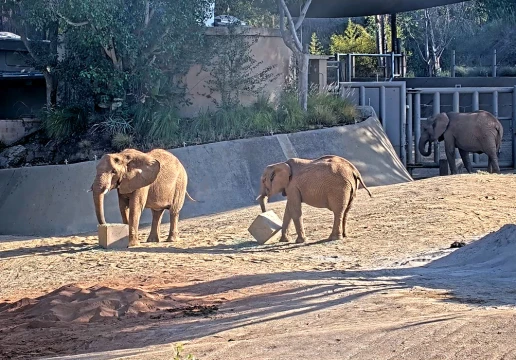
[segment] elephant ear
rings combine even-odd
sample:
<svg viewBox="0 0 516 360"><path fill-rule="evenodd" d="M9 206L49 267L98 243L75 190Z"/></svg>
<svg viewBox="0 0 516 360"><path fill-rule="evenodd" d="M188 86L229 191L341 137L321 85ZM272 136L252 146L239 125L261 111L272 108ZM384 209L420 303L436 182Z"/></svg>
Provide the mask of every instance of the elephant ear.
<svg viewBox="0 0 516 360"><path fill-rule="evenodd" d="M283 162L284 163L280 163L272 165L272 170L270 174L271 190L271 195L277 194L277 193L281 192L283 196L286 196L285 188L289 185L290 179L292 175L291 168L287 163Z"/></svg>
<svg viewBox="0 0 516 360"><path fill-rule="evenodd" d="M443 140L439 138L441 138L446 130L449 124L449 119L446 113L443 112L435 116L432 126L434 130L434 140Z"/></svg>
<svg viewBox="0 0 516 360"><path fill-rule="evenodd" d="M142 153L137 154L131 153L123 154L127 162L126 167L127 167L127 171L122 177L120 181L119 190L120 194L126 194L131 193L140 188L151 185L156 179L160 170L160 164L158 160L146 154Z"/></svg>

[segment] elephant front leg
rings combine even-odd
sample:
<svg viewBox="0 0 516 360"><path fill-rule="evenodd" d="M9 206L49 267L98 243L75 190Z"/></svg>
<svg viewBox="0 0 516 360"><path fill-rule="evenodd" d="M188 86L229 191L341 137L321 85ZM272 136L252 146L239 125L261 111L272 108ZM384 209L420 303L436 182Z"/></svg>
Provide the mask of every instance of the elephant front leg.
<svg viewBox="0 0 516 360"><path fill-rule="evenodd" d="M469 173L471 174L473 171L472 172L472 167L470 159L469 152L459 149L459 153L463 162L464 166L468 172Z"/></svg>
<svg viewBox="0 0 516 360"><path fill-rule="evenodd" d="M289 241L288 230L290 226L292 218L287 205L284 212L282 228L282 235L280 239L280 242L287 242Z"/></svg>
<svg viewBox="0 0 516 360"><path fill-rule="evenodd" d="M152 210L152 223L150 232L148 237L147 242L160 242L159 232L159 228L163 214L164 210Z"/></svg>
<svg viewBox="0 0 516 360"><path fill-rule="evenodd" d="M296 243L304 243L306 240L302 216L302 210L300 198L299 200L295 199L295 201L287 200L287 210L292 218L296 230L297 236Z"/></svg>
<svg viewBox="0 0 516 360"><path fill-rule="evenodd" d="M447 159L450 169L450 173L453 175L457 174L457 171L455 159L455 143L451 141L445 141L445 150Z"/></svg>
<svg viewBox="0 0 516 360"><path fill-rule="evenodd" d="M139 244L139 238L138 233L140 217L143 210L146 202L147 194L137 190L138 194L133 193L130 199L129 204L130 209L129 214L129 246L135 246Z"/></svg>
<svg viewBox="0 0 516 360"><path fill-rule="evenodd" d="M124 197L119 193L118 192L119 208L121 214L122 220L123 224L129 224L129 199L125 197Z"/></svg>

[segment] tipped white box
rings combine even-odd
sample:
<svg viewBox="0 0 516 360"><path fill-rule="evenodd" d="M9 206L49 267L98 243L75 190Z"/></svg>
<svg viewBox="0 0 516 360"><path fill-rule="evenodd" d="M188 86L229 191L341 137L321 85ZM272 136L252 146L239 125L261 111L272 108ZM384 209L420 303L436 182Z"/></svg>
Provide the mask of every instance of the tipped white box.
<svg viewBox="0 0 516 360"><path fill-rule="evenodd" d="M129 226L126 224L108 224L98 225L98 237L100 246L106 249L123 249L128 248L129 244Z"/></svg>
<svg viewBox="0 0 516 360"><path fill-rule="evenodd" d="M248 230L254 238L259 244L264 244L268 241L273 240L281 236L282 221L274 212L275 211L270 210L259 215L257 217L250 226Z"/></svg>

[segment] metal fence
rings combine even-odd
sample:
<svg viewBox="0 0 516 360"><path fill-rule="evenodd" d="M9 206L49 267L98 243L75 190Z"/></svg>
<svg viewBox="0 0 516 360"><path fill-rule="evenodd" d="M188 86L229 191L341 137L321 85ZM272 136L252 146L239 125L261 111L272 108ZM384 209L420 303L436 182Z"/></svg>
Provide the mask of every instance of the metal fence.
<svg viewBox="0 0 516 360"><path fill-rule="evenodd" d="M357 73L361 71L359 64L357 64L357 58L370 58L377 59L378 63L376 67L376 75L377 81L391 81L396 77L404 77L406 73L406 56L403 54L397 54L392 52L387 54L340 53L334 54L334 60L328 61L328 68L331 69L329 73L334 73L335 80L338 82L348 82L357 77L365 77L369 78L372 76L357 76Z"/></svg>
<svg viewBox="0 0 516 360"><path fill-rule="evenodd" d="M476 87L424 88L406 88L406 83L402 81L388 82L339 82L339 89L341 96L350 98L357 105L370 105L376 111L389 139L403 163L410 171L415 168L439 168L439 159L446 159L444 143L434 143L433 155L425 157L420 153L417 145L421 136L422 128L428 118L441 112L467 112L479 110L487 110L500 120L504 129L499 160L500 167L507 168L516 168L516 144L515 140L516 122L516 87ZM486 168L488 164L487 154L469 154L472 159L472 166L478 168ZM456 149L456 159L460 157Z"/></svg>

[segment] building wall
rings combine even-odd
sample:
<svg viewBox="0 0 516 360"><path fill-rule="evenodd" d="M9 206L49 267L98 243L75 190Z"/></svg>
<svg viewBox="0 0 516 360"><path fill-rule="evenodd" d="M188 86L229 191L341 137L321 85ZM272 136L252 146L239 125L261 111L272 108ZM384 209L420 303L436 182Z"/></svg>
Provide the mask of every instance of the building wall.
<svg viewBox="0 0 516 360"><path fill-rule="evenodd" d="M252 46L251 50L252 54L256 61L263 61L261 68L273 65L277 65L273 71L281 75L277 79L266 87L265 92L271 94L273 99L278 95L281 90L289 71L289 66L291 59L291 51L284 43L279 30L266 28L249 28L243 36L250 37L258 37L258 41ZM206 94L216 99L220 99L220 94L210 94L206 83L211 77L209 72L201 71L201 66L194 66L186 76L185 80L187 87L187 93L192 105L181 108L181 116L188 117L194 117L201 110L215 107L213 99L206 96ZM212 36L228 36L228 29L224 27L207 28L207 35ZM254 99L254 97L244 95L240 97L243 104L250 104Z"/></svg>

